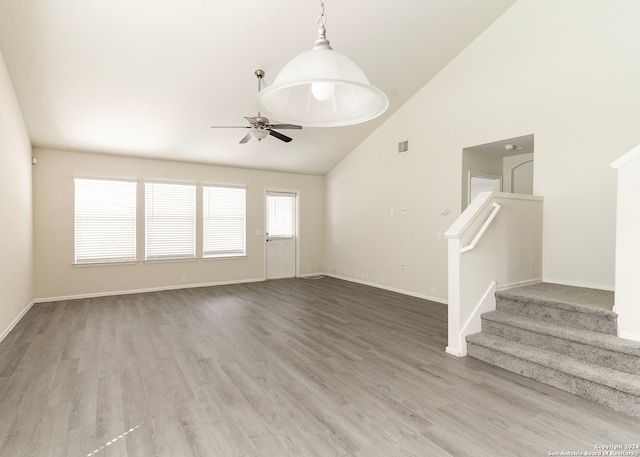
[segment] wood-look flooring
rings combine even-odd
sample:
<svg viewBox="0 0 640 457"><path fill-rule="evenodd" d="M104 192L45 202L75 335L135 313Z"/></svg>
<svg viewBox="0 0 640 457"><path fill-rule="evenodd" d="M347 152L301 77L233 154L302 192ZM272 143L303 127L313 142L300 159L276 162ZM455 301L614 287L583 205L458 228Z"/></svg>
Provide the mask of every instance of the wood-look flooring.
<svg viewBox="0 0 640 457"><path fill-rule="evenodd" d="M36 304L0 345L0 455L4 457L137 457L158 456L299 457L492 456L544 456L563 451L597 451L595 445L640 443L640 421L580 399L569 394L469 358L459 359L445 354L447 309L444 305L325 277L319 280L296 279Z"/></svg>

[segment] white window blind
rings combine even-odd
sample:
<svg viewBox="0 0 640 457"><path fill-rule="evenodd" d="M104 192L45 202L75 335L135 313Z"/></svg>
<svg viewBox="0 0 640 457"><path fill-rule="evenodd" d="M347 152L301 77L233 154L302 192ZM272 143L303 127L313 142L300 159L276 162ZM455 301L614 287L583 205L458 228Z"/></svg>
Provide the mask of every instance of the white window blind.
<svg viewBox="0 0 640 457"><path fill-rule="evenodd" d="M213 186L204 185L203 190L203 257L240 256L245 255L246 251L246 192L245 188Z"/></svg>
<svg viewBox="0 0 640 457"><path fill-rule="evenodd" d="M195 210L196 188L195 184L182 184L145 182L145 260L159 260L195 258L196 240L196 215Z"/></svg>
<svg viewBox="0 0 640 457"><path fill-rule="evenodd" d="M75 178L75 263L80 264L120 262L136 261L136 194L137 182L129 181Z"/></svg>
<svg viewBox="0 0 640 457"><path fill-rule="evenodd" d="M269 237L275 237L290 238L294 236L295 218L295 194L279 194L271 193L267 195L267 205L268 219L267 224Z"/></svg>

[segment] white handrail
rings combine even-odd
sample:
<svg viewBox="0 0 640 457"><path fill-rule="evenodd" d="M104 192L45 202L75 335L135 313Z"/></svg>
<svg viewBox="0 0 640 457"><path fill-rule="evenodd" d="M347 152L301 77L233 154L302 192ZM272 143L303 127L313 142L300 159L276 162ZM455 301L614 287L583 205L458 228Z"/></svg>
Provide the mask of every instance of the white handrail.
<svg viewBox="0 0 640 457"><path fill-rule="evenodd" d="M500 210L502 206L496 202L493 203L494 208L492 212L489 216L476 235L470 244L465 247L461 248L460 252L463 253L467 252L475 248L475 247L478 242L482 237L489 226Z"/></svg>

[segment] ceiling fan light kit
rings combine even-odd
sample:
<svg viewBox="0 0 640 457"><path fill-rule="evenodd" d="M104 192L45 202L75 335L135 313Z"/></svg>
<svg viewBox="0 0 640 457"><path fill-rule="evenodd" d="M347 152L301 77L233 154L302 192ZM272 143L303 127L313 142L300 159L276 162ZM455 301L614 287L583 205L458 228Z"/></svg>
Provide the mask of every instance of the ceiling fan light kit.
<svg viewBox="0 0 640 457"><path fill-rule="evenodd" d="M259 141L269 136L269 131L264 129L256 128L252 129L251 128L250 134Z"/></svg>
<svg viewBox="0 0 640 457"><path fill-rule="evenodd" d="M386 111L390 102L383 91L371 85L363 71L346 56L332 49L326 37L324 4L324 0L321 3L322 11L318 19L319 35L312 49L301 54L290 61L278 74L272 85L261 90L256 97L256 104L265 115L284 121L310 127L334 127L351 125L365 122L377 117Z"/></svg>

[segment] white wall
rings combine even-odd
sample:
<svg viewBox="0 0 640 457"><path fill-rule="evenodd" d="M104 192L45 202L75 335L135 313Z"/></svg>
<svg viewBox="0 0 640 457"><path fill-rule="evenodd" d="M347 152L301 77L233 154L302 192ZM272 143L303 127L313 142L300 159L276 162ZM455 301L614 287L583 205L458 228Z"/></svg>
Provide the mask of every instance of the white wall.
<svg viewBox="0 0 640 457"><path fill-rule="evenodd" d="M0 340L28 307L33 298L32 196L31 145L21 113L3 57L0 51Z"/></svg>
<svg viewBox="0 0 640 457"><path fill-rule="evenodd" d="M640 283L638 279L640 256L640 155L637 155L620 167L618 171L617 239L615 311L619 314L618 320L619 334L623 337L640 341Z"/></svg>
<svg viewBox="0 0 640 457"><path fill-rule="evenodd" d="M445 231L459 213L461 197L461 158L463 148L527 134L535 134L534 194L544 196L543 257L543 277L546 281L613 289L614 277L616 179L608 164L638 142L637 121L640 117L640 62L635 56L640 46L640 30L636 20L640 15L640 3L634 0L592 1L520 0L386 122L327 175L327 235L325 264L341 275L354 278L356 271L366 273L368 282L446 300L447 280L446 244L434 234ZM400 156L395 153L397 142L408 138L411 152ZM407 262L405 271L396 267L401 260ZM451 210L448 216L439 215L444 206ZM397 210L405 206L408 212L403 218ZM396 209L395 216L388 215L391 207ZM395 268L389 268L389 260L395 260Z"/></svg>
<svg viewBox="0 0 640 457"><path fill-rule="evenodd" d="M264 194L266 188L300 191L300 261L302 274L323 272L322 246L324 225L324 181L323 177L270 172L196 164L160 161L75 152L35 149L34 154L39 160L33 171L34 189L34 226L36 281L36 297L45 299L186 286L191 285L261 280L265 278L264 236L255 234L257 229L264 231ZM138 264L132 265L89 266L74 267L74 176L115 178L145 179L247 185L247 254L246 258L173 262L142 262L144 255L144 236L141 223L138 232ZM138 204L138 222L144 219L143 204ZM187 284L182 283L182 275L187 276Z"/></svg>

